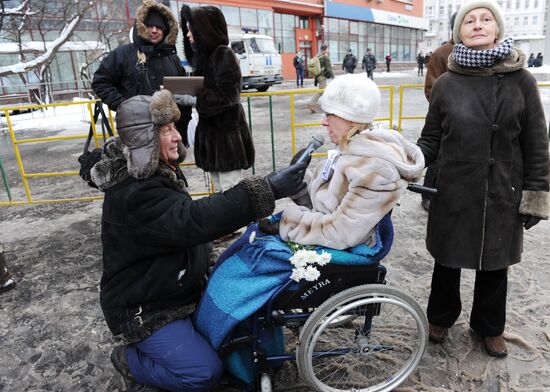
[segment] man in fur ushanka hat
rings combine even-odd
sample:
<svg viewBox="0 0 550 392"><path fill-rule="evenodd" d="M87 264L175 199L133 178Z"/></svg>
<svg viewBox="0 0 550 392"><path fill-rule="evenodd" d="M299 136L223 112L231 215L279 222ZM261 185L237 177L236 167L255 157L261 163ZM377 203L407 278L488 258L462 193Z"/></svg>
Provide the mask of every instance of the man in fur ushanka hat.
<svg viewBox="0 0 550 392"><path fill-rule="evenodd" d="M136 95L151 95L160 89L165 76L184 76L186 73L177 54L175 46L179 29L177 19L168 7L153 0L145 0L137 10L134 25L130 33L130 43L121 46L112 51L101 63L93 78L92 87L96 95L112 110L116 111L121 103L127 99ZM181 114L180 118L176 123L176 127L182 136L183 142L187 146L187 126L191 118L191 106L177 105Z"/></svg>
<svg viewBox="0 0 550 392"><path fill-rule="evenodd" d="M306 186L302 181L307 164L297 164L270 174L264 178L256 176L246 178L227 191L194 201L188 193L185 178L178 165L184 158L185 149L174 124L181 115L170 91L162 90L150 96L140 95L130 98L119 105L116 117L118 136L107 141L102 158L92 169L92 179L105 194L102 218L103 272L100 287L100 302L108 327L114 335L126 343L114 348L111 359L116 370L123 375L129 390L138 383L168 390L182 390L205 391L214 388L222 373L222 365L216 353L195 329L190 319L204 287L211 246L209 242L272 213L276 200L301 191Z"/></svg>

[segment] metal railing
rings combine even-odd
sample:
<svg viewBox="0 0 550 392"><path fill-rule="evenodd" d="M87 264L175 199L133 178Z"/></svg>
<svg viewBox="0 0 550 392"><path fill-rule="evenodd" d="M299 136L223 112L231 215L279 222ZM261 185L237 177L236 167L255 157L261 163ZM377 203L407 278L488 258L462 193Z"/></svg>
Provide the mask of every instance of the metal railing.
<svg viewBox="0 0 550 392"><path fill-rule="evenodd" d="M0 201L0 206L5 205L31 204L94 200L103 199L103 195L59 198L61 199L36 199L32 195L28 179L37 178L75 176L80 173L74 170L50 172L26 172L19 146L25 144L44 142L51 142L67 140L84 139L88 137L88 132L76 135L18 139L15 134L10 113L12 110L41 109L81 105L86 108L87 116L90 120L95 144L98 148L103 135L97 133L96 125L93 118L93 105L99 100L87 100L83 101L36 105L24 105L1 107L0 111L4 114L23 186L27 200L13 200L8 181L1 160L0 169L9 201ZM291 145L292 155L296 154L296 130L301 127L320 126L320 122L306 123L296 123L295 102L295 95L317 93L324 91L319 89L309 89L307 90L292 90L258 93L243 93L242 96L247 98L249 125L252 131L253 125L252 120L251 97L267 97L270 121L272 166L275 171L275 141L273 115L273 96L290 96L289 104L291 136ZM391 129L393 122L394 86L379 86L380 90L389 90L389 117L376 118L376 121L388 121ZM190 193L193 197L211 194L213 190L211 185L208 192ZM116 132L112 112L108 111L111 128ZM181 166L195 166L195 162L184 162ZM327 154L313 154L320 157Z"/></svg>

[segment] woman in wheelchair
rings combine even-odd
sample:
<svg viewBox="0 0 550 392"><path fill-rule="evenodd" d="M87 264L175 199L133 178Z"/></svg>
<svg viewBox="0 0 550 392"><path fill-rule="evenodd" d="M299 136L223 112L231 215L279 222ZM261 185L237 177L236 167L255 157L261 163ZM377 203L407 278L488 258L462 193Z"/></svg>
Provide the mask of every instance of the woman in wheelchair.
<svg viewBox="0 0 550 392"><path fill-rule="evenodd" d="M226 371L252 389L261 385L261 391L270 391L269 374L285 360L296 360L301 376L313 389L336 391L344 390L375 391L399 385L414 369L426 348L427 322L421 309L412 298L396 289L384 286L385 268L377 263L389 250L394 235L389 214L410 181L419 177L424 167L423 155L418 147L394 131L373 126L380 100L379 87L364 74L345 74L329 84L320 100L325 116L322 122L336 148L330 151L324 164L306 174L307 190L291 197L297 204L284 209L282 213L248 227L247 231L220 256L194 318L197 328L222 357ZM292 267L290 260L297 246L331 254L330 263L321 267L317 279L296 279L291 273ZM281 328L290 326L301 331L297 352L287 354ZM337 361L336 370L324 361ZM349 376L348 372L361 374L357 377ZM378 384L381 389L369 389Z"/></svg>
<svg viewBox="0 0 550 392"><path fill-rule="evenodd" d="M379 89L374 82L362 74L346 74L335 79L325 90L320 100L321 107L325 114L322 123L327 129L330 140L338 147L328 152L328 158L323 165L306 174L307 192L292 198L299 204L285 208L280 221L269 225L262 221L260 228L280 235L283 241L291 241L304 245L319 245L335 249L345 249L361 244L373 244L376 225L395 205L410 181L420 177L424 166L423 155L418 147L404 138L396 131L373 126L374 119L378 112L380 97Z"/></svg>

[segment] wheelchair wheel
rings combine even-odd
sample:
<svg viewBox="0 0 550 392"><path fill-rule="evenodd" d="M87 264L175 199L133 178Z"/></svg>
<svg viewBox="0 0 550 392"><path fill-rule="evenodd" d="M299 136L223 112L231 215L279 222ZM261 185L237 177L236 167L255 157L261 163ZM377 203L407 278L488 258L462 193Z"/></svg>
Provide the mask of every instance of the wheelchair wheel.
<svg viewBox="0 0 550 392"><path fill-rule="evenodd" d="M331 297L315 310L305 323L300 335L300 341L296 355L298 368L303 379L313 388L318 391L353 391L357 392L390 391L403 382L414 370L426 350L428 335L428 325L426 317L420 307L412 297L394 288L383 285L374 284L354 287ZM343 324L334 321L347 317L347 322Z"/></svg>

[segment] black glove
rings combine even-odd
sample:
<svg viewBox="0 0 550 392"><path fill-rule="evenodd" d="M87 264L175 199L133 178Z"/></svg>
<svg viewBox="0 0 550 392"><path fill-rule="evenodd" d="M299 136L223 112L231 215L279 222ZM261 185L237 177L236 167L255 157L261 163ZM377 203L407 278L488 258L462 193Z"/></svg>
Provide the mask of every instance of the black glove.
<svg viewBox="0 0 550 392"><path fill-rule="evenodd" d="M259 221L258 227L261 232L267 234L275 235L279 234L279 220L272 222L267 218L264 218Z"/></svg>
<svg viewBox="0 0 550 392"><path fill-rule="evenodd" d="M305 161L271 173L264 178L270 187L275 199L279 199L293 195L299 192L307 186L303 181L307 165Z"/></svg>
<svg viewBox="0 0 550 392"><path fill-rule="evenodd" d="M532 227L539 223L540 219L539 217L531 216L527 215L523 215L522 217L523 223L525 230L529 230Z"/></svg>
<svg viewBox="0 0 550 392"><path fill-rule="evenodd" d="M295 164L297 159L306 149L307 148L303 148L294 155L291 160L290 165L291 166ZM311 154L310 154L305 162L307 166L310 164L311 160Z"/></svg>

